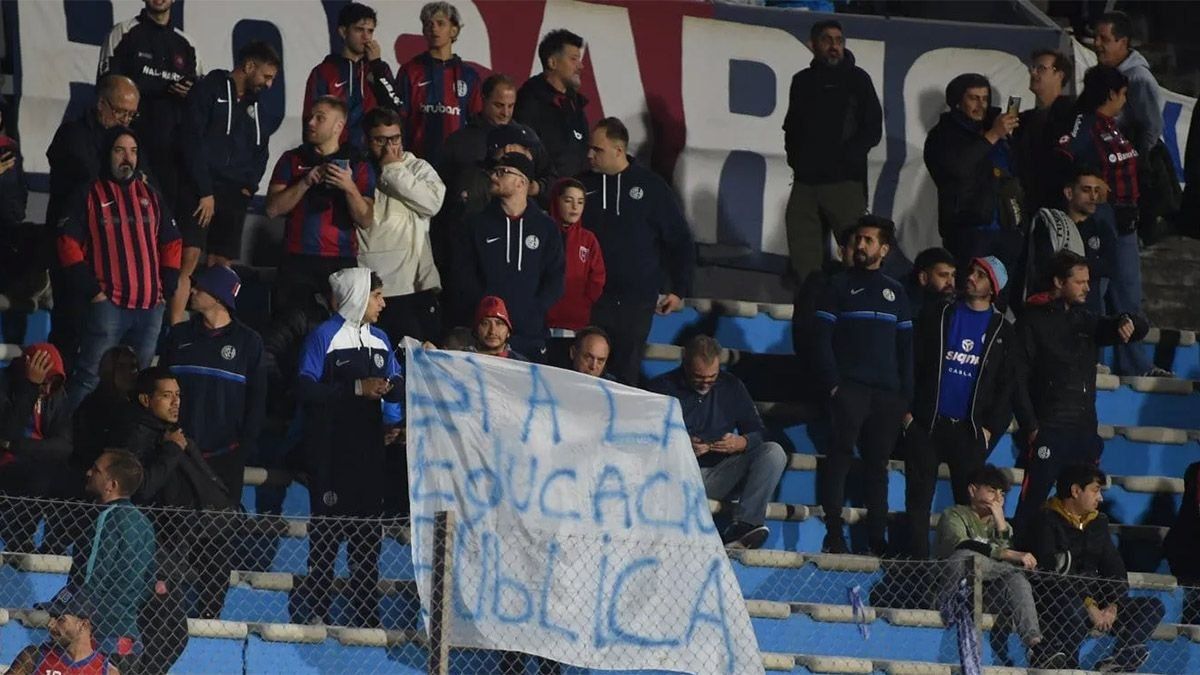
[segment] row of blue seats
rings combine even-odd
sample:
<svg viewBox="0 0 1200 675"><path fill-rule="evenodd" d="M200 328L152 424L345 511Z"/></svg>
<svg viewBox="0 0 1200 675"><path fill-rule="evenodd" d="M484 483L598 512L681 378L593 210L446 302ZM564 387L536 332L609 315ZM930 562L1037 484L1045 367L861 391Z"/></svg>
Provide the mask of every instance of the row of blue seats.
<svg viewBox="0 0 1200 675"><path fill-rule="evenodd" d="M690 299L687 306L680 311L665 316L655 315L648 340L653 343L678 344L685 338L697 332L713 335L726 347L761 354L793 354L791 327L791 307L782 305L760 305L744 302L725 302L700 299ZM1177 346L1170 354L1169 368L1180 377L1200 379L1200 346L1193 332L1183 331ZM1162 331L1153 331L1140 348L1146 351L1148 357L1153 358L1159 342L1167 342ZM1113 364L1112 348L1104 348L1101 355L1101 363Z"/></svg>

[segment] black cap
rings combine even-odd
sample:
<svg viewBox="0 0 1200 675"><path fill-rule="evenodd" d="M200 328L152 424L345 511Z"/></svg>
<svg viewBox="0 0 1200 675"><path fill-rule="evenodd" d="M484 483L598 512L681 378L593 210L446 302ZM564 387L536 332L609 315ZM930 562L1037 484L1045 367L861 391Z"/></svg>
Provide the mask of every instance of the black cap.
<svg viewBox="0 0 1200 675"><path fill-rule="evenodd" d="M524 126L513 124L507 124L493 128L488 132L486 140L488 157L494 155L495 151L501 149L510 144L517 144L532 151L536 143L536 138L530 130Z"/></svg>
<svg viewBox="0 0 1200 675"><path fill-rule="evenodd" d="M523 154L514 152L503 155L494 162L494 167L508 167L519 171L529 180L533 180L534 174L534 166L532 160Z"/></svg>
<svg viewBox="0 0 1200 675"><path fill-rule="evenodd" d="M90 619L96 614L96 608L84 592L74 592L64 587L55 597L48 602L39 604L34 607L45 611L52 617L58 617L69 615L84 619Z"/></svg>

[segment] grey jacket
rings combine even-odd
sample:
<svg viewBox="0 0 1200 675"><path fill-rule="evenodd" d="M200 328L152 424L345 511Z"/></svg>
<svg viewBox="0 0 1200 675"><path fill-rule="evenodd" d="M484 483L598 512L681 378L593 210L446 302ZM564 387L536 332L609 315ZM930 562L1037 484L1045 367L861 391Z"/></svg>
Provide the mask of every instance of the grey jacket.
<svg viewBox="0 0 1200 675"><path fill-rule="evenodd" d="M1131 50L1126 59L1117 67L1130 81L1127 103L1118 118L1119 127L1131 141L1142 158L1146 158L1149 151L1160 139L1163 129L1163 98L1157 82L1150 70L1147 60L1136 50Z"/></svg>

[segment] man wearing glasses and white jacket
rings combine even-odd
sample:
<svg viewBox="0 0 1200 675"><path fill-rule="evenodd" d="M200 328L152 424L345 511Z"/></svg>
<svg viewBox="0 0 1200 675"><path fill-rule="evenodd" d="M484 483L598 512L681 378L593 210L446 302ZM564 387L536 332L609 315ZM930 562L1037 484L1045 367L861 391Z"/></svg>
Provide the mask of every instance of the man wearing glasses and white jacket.
<svg viewBox="0 0 1200 675"><path fill-rule="evenodd" d="M430 249L429 228L430 217L441 209L446 187L432 166L403 148L401 121L397 112L387 108L376 108L366 114L362 122L368 148L376 167L377 179L374 206L374 225L368 229L359 229L358 261L382 278L386 305L379 320L380 327L397 343L406 335L424 341L440 338L440 314L438 298L442 283Z"/></svg>

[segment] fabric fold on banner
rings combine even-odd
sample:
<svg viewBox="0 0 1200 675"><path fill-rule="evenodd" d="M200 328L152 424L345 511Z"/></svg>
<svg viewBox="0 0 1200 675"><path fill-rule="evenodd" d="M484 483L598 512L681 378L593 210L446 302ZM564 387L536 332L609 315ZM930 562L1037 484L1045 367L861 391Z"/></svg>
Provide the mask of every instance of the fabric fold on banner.
<svg viewBox="0 0 1200 675"><path fill-rule="evenodd" d="M676 400L566 370L474 354L410 348L406 350L408 464L413 528L413 560L424 616L429 614L433 517L441 509L456 513L452 552L451 618L447 638L454 647L521 651L583 668L660 670L727 675L764 672L743 596L712 521L701 477Z"/></svg>

